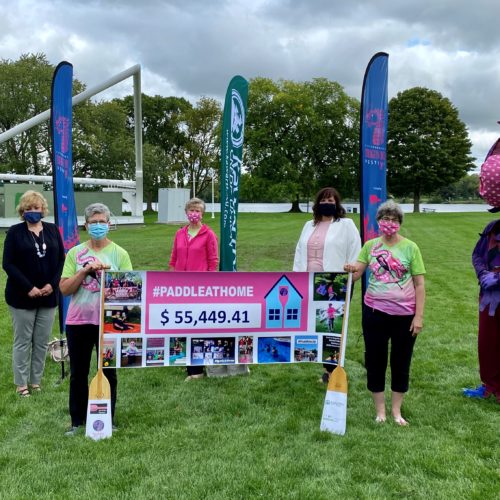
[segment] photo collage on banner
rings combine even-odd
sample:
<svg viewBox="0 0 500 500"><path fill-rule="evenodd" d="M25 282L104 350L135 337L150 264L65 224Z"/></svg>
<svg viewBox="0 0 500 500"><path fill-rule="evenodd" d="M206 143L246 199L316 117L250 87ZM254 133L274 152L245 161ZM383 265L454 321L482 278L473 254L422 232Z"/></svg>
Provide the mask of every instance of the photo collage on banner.
<svg viewBox="0 0 500 500"><path fill-rule="evenodd" d="M344 273L314 273L314 280L315 325L315 331L321 335L322 344L321 349L321 362L336 365L341 357L340 350L340 343L347 290L347 279L348 275Z"/></svg>
<svg viewBox="0 0 500 500"><path fill-rule="evenodd" d="M130 368L146 367L317 362L337 364L340 357L340 340L348 282L346 273L238 273L237 286L232 272L204 273L186 272L128 271L124 272L106 272L104 278L104 313L101 327L104 334L103 349L103 367Z"/></svg>

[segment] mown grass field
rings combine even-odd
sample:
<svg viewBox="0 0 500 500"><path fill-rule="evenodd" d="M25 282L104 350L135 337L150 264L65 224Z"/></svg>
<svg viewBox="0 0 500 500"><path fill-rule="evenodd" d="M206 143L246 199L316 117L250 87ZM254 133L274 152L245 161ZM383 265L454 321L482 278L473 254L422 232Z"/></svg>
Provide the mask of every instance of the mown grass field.
<svg viewBox="0 0 500 500"><path fill-rule="evenodd" d="M360 299L358 286L352 304L346 362L349 384L347 434L342 437L318 431L326 388L316 382L322 370L319 364L252 366L250 376L185 382L183 368L120 370L116 421L120 430L109 440L94 442L81 436L70 438L62 436L70 422L67 408L68 380L57 386L61 367L48 360L41 394L23 400L15 395L11 367L12 327L5 302L0 303L0 498L109 498L242 499L265 498L308 499L352 498L361 499L407 498L414 499L491 499L500 498L500 405L492 401L466 400L461 394L461 388L478 384L476 340L477 334L477 282L469 259L478 233L493 216L486 214L408 214L401 233L420 244L426 267L427 300L424 330L416 344L410 389L402 411L412 424L407 428L375 424L371 398L365 387L363 344L360 334ZM295 245L304 222L310 217L305 214L241 214L239 219L238 260L241 271L290 271ZM157 225L152 214L143 227L120 227L110 236L129 251L135 269L166 270L175 226ZM218 232L219 218L206 220ZM5 286L5 273L1 273L0 288ZM0 243L3 250L4 231Z"/></svg>

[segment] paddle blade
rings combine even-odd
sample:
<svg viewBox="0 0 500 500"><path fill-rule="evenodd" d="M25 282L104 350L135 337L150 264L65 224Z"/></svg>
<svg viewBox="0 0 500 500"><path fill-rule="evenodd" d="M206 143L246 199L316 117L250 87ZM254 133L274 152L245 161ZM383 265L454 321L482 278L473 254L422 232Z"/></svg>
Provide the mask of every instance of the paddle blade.
<svg viewBox="0 0 500 500"><path fill-rule="evenodd" d="M323 431L327 431L344 436L346 429L347 399L347 378L345 370L341 366L337 366L331 374L327 389L320 428Z"/></svg>
<svg viewBox="0 0 500 500"><path fill-rule="evenodd" d="M344 368L338 365L333 371L329 379L327 390L332 391L343 393L347 394L348 390L348 385L346 372L345 372Z"/></svg>
<svg viewBox="0 0 500 500"><path fill-rule="evenodd" d="M89 399L111 399L111 391L108 379L104 375L102 369L100 369L92 380L89 387Z"/></svg>
<svg viewBox="0 0 500 500"><path fill-rule="evenodd" d="M87 413L86 432L86 436L94 440L112 437L111 395L109 382L100 369L95 377L93 378L89 387L89 396Z"/></svg>

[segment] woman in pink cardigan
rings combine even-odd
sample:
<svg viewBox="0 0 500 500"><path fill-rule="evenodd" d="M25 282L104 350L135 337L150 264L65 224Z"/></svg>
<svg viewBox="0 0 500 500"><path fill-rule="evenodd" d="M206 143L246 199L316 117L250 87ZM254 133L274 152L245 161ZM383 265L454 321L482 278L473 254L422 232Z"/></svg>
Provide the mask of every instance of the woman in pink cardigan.
<svg viewBox="0 0 500 500"><path fill-rule="evenodd" d="M218 243L216 235L211 228L201 222L205 211L205 204L201 199L193 198L186 203L185 210L189 224L178 230L175 236L169 266L169 271L218 271ZM203 366L188 366L187 369L188 376L186 380L190 380L204 377Z"/></svg>

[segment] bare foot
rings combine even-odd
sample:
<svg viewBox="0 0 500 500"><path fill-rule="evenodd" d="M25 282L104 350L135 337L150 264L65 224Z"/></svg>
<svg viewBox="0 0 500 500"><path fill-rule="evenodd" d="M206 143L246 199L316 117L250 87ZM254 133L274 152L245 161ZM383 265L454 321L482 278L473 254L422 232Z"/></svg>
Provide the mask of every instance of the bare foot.
<svg viewBox="0 0 500 500"><path fill-rule="evenodd" d="M397 425L402 426L408 426L409 424L409 422L404 419L401 415L397 416L394 416L394 421Z"/></svg>

